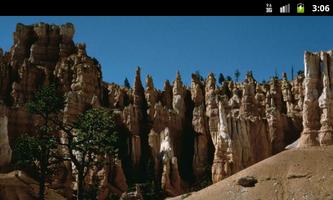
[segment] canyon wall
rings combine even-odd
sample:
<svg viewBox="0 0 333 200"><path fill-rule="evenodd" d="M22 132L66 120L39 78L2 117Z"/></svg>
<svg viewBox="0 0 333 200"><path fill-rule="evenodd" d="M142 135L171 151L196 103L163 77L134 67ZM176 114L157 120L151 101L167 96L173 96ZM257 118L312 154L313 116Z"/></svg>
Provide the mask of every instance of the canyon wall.
<svg viewBox="0 0 333 200"><path fill-rule="evenodd" d="M128 189L128 185L147 180L150 175L157 185L169 196L175 196L190 190L199 183L207 179L217 182L251 165L283 150L289 144L293 142L302 134L299 145L315 144L315 136L319 133L321 144L330 144L332 140L331 114L330 110L332 97L331 62L332 52L317 54L305 53L305 79L303 84L304 75L300 74L293 80L289 81L285 73L281 80L274 76L268 83L258 83L249 71L243 81L239 82L224 80L222 85L216 83L215 75L210 73L205 80L197 74L192 74L192 81L190 87L184 86L180 73L176 72L176 77L172 84L166 80L162 91L154 88L153 77L147 75L145 88L141 80L140 67L137 68L133 88L128 88L112 83L103 82L101 67L97 60L88 56L86 50L86 45L82 43L77 44L73 43L74 26L70 23L59 26L41 23L32 25L18 24L14 33L14 44L9 52L0 54L0 153L1 157L0 166L9 164L11 147L17 136L26 132L33 132L34 118L25 108L25 104L31 100L33 92L43 85L53 82L59 83L67 101L62 117L64 122L73 122L80 113L92 107L106 107L118 114L124 128L124 143L126 147L116 164L94 173L101 176L102 199L112 193L120 195ZM70 163L64 163L63 170L68 171L57 179L58 186L64 185L64 194L70 196L71 183L75 181L75 172ZM325 74L321 77L321 65Z"/></svg>

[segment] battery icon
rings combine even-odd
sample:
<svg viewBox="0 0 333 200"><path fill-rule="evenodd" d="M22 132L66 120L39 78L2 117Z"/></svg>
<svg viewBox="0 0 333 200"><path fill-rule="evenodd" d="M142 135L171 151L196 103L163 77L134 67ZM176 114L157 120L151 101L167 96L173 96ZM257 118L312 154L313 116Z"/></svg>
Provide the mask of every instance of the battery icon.
<svg viewBox="0 0 333 200"><path fill-rule="evenodd" d="M304 4L302 3L298 3L297 6L297 13L304 13Z"/></svg>

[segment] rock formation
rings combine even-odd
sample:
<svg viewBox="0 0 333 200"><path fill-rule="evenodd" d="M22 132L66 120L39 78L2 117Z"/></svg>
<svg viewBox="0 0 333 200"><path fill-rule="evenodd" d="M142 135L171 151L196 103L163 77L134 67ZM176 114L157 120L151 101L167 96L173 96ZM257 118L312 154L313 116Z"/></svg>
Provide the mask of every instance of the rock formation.
<svg viewBox="0 0 333 200"><path fill-rule="evenodd" d="M328 145L333 143L332 126L332 113L330 110L332 107L332 65L332 51L327 52L321 52L315 53L305 52L304 59L305 66L304 93L303 116L303 131L298 143L298 147L303 147L317 145ZM318 136L319 142L317 139Z"/></svg>
<svg viewBox="0 0 333 200"><path fill-rule="evenodd" d="M161 134L161 138L160 153L162 158L163 170L162 168L161 185L162 189L168 194L174 196L178 195L182 193L181 180L178 169L178 163L177 158L174 154L173 145L170 137L170 133L168 128L166 128Z"/></svg>
<svg viewBox="0 0 333 200"><path fill-rule="evenodd" d="M172 107L176 114L179 116L181 122L183 120L185 112L185 107L184 96L185 88L183 85L179 71L178 70L176 77L176 79L173 84L172 94L173 96L172 103Z"/></svg>
<svg viewBox="0 0 333 200"><path fill-rule="evenodd" d="M285 74L281 80L274 76L268 83L258 83L250 71L243 82L236 82L225 80L219 88L212 72L204 81L193 73L190 89L184 85L178 71L172 84L166 79L162 92L154 87L153 77L149 75L146 80L146 88L142 87L140 67L137 68L133 88L126 88L113 83L103 82L101 66L97 60L87 55L85 43L73 43L74 27L71 23L59 26L40 23L35 25L18 24L14 36L14 44L8 53L0 51L0 167L7 165L11 158L10 154L13 142L20 134L33 132L33 123L36 117L28 113L24 105L31 100L32 95L40 86L53 82L57 82L66 98L66 104L62 117L63 122L73 122L81 112L93 107L107 107L120 115L120 122L129 132L129 140L124 139L126 154L118 160L114 166L110 166L90 172L100 180L101 200L113 194L120 196L137 177L142 181L152 181L169 196L179 195L189 190L209 174L213 182L217 182L249 166L283 150L287 145L294 142L302 131L299 146L332 144L333 118L331 109L332 101L333 52L305 53L305 75L299 74L294 80L289 80ZM71 194L74 171L69 163L64 163L62 176L58 178L58 187L62 186L68 198ZM134 194L123 194L124 199ZM136 194L138 199L142 197Z"/></svg>
<svg viewBox="0 0 333 200"><path fill-rule="evenodd" d="M218 104L215 92L215 86L216 80L213 74L209 74L205 84L205 97L206 111L206 115L208 118L208 122L209 132L213 142L213 143L215 147L217 143L218 133L218 120L219 122L218 113Z"/></svg>
<svg viewBox="0 0 333 200"><path fill-rule="evenodd" d="M162 93L162 101L163 105L165 105L167 109L171 109L172 105L172 88L169 81L167 79L164 83L164 91Z"/></svg>
<svg viewBox="0 0 333 200"><path fill-rule="evenodd" d="M132 103L123 109L123 119L131 134L130 139L131 148L130 146L131 152L130 150L132 164L135 171L136 170L137 171L140 163L142 147L141 146L141 133L143 124L141 123L143 118L143 112L147 112L143 110L143 104L145 100L144 91L141 81L140 72L140 67L138 67L136 71L134 86L132 93L133 99L133 105Z"/></svg>
<svg viewBox="0 0 333 200"><path fill-rule="evenodd" d="M101 68L97 60L90 57L86 54L85 48L85 44L78 44L75 46L72 40L74 32L74 26L70 23L61 26L51 25L40 23L33 25L28 25L18 24L14 33L14 44L8 53L1 53L0 60L0 83L1 93L0 125L1 137L1 167L8 163L11 159L11 148L15 139L21 134L28 133L34 133L33 129L34 125L35 117L27 111L25 104L31 100L33 93L40 87L51 82L55 81L59 83L66 98L66 105L62 116L64 122L73 122L78 115L90 107L102 106L102 91ZM63 188L55 187L69 198L71 194L72 178L72 169L70 163L65 163L63 168L66 172L61 173L63 177L56 177L57 181L56 183ZM127 180L126 179L121 167L114 167L111 173L118 173L113 177L123 176L119 179ZM118 187L119 183L108 182L111 187ZM125 191L128 187L120 187L120 194ZM112 179L106 179L107 182Z"/></svg>
<svg viewBox="0 0 333 200"><path fill-rule="evenodd" d="M7 108L4 106L0 104L0 158L1 156L0 163L0 167L3 166L7 165L9 164L11 160L11 156L12 152L9 142L8 133L8 125Z"/></svg>
<svg viewBox="0 0 333 200"><path fill-rule="evenodd" d="M220 102L219 103L219 119L218 130L219 134L216 143L215 148L214 159L212 167L212 180L214 183L219 181L228 176L231 175L232 171L231 171L233 160L232 143L229 130L228 131L228 126L227 121L226 112L224 108L223 101L222 101Z"/></svg>
<svg viewBox="0 0 333 200"><path fill-rule="evenodd" d="M155 88L154 87L152 76L148 75L146 81L146 86L145 97L147 101L147 104L148 108L147 113L150 118L153 118L154 112L154 107L157 101L158 94Z"/></svg>
<svg viewBox="0 0 333 200"><path fill-rule="evenodd" d="M204 96L203 91L203 85L199 79L198 75L192 74L191 95L194 105L192 124L195 132L194 143L193 168L193 172L195 177L199 178L205 175L206 169L208 166L208 144L209 138L207 126L207 118L205 114Z"/></svg>
<svg viewBox="0 0 333 200"><path fill-rule="evenodd" d="M141 189L139 185L138 184L134 187L136 188L135 192L126 192L121 195L120 200L144 200L143 197Z"/></svg>

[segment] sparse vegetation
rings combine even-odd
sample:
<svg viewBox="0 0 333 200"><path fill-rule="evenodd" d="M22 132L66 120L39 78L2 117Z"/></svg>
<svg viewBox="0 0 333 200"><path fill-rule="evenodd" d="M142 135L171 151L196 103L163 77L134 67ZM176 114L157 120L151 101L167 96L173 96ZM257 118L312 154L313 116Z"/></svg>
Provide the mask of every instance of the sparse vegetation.
<svg viewBox="0 0 333 200"><path fill-rule="evenodd" d="M124 87L125 87L130 89L131 87L128 79L126 78L125 77L124 83Z"/></svg>
<svg viewBox="0 0 333 200"><path fill-rule="evenodd" d="M80 200L84 199L84 196L87 188L84 187L84 180L88 172L88 170L95 166L104 166L113 162L117 155L118 151L117 144L119 133L114 114L107 110L102 108L95 108L85 112L79 116L78 120L73 124L76 131L75 135L73 129L69 130L65 130L67 134L68 143L63 145L68 146L71 161L75 165L77 172L77 180L78 184L77 199ZM103 157L105 159L97 159Z"/></svg>
<svg viewBox="0 0 333 200"><path fill-rule="evenodd" d="M205 81L204 80L203 76L201 75L199 70L196 70L195 73L197 77L198 77L201 82Z"/></svg>
<svg viewBox="0 0 333 200"><path fill-rule="evenodd" d="M45 200L45 187L46 179L52 173L51 167L58 162L56 158L57 151L56 153L58 138L56 134L56 129L52 121L56 119L57 115L64 106L65 102L63 96L57 93L57 89L55 84L51 84L51 85L43 87L34 94L32 101L27 104L29 112L40 117L40 121L35 128L36 131L32 137L26 134L18 138L15 143L13 159L17 167L22 169L27 168L33 169L33 171L38 178L39 182L39 200Z"/></svg>
<svg viewBox="0 0 333 200"><path fill-rule="evenodd" d="M237 68L234 74L236 82L240 81L239 80L239 78L241 74L239 70Z"/></svg>
<svg viewBox="0 0 333 200"><path fill-rule="evenodd" d="M117 125L115 115L109 110L102 108L91 109L80 115L74 124L64 124L57 118L57 114L63 109L65 101L63 96L58 93L55 84L41 88L36 92L32 101L28 105L28 110L32 113L38 115L41 119L36 128L36 132L32 136L25 134L18 138L15 143L13 158L17 168L22 169L27 169L38 177L39 183L39 199L45 199L45 183L47 179L52 173L52 167L61 161L70 160L75 166L78 173L78 187L77 198L78 200L95 198L97 194L97 187L84 187L84 178L86 177L88 170L95 166L101 167L114 161L118 154L118 132L121 128ZM60 145L65 146L68 150L68 157L58 155L57 149ZM66 133L68 143L60 143L59 135L56 135L60 129ZM96 159L102 157L106 159Z"/></svg>
<svg viewBox="0 0 333 200"><path fill-rule="evenodd" d="M218 81L221 86L222 84L225 80L225 78L223 74L221 72L219 75Z"/></svg>

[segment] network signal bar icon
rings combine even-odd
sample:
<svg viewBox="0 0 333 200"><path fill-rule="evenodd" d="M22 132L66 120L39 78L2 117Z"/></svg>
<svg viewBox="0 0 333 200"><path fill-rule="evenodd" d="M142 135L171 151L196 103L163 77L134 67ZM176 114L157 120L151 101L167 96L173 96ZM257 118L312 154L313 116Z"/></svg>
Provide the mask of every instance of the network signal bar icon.
<svg viewBox="0 0 333 200"><path fill-rule="evenodd" d="M281 6L280 9L280 13L290 13L290 4L286 4L288 5Z"/></svg>

